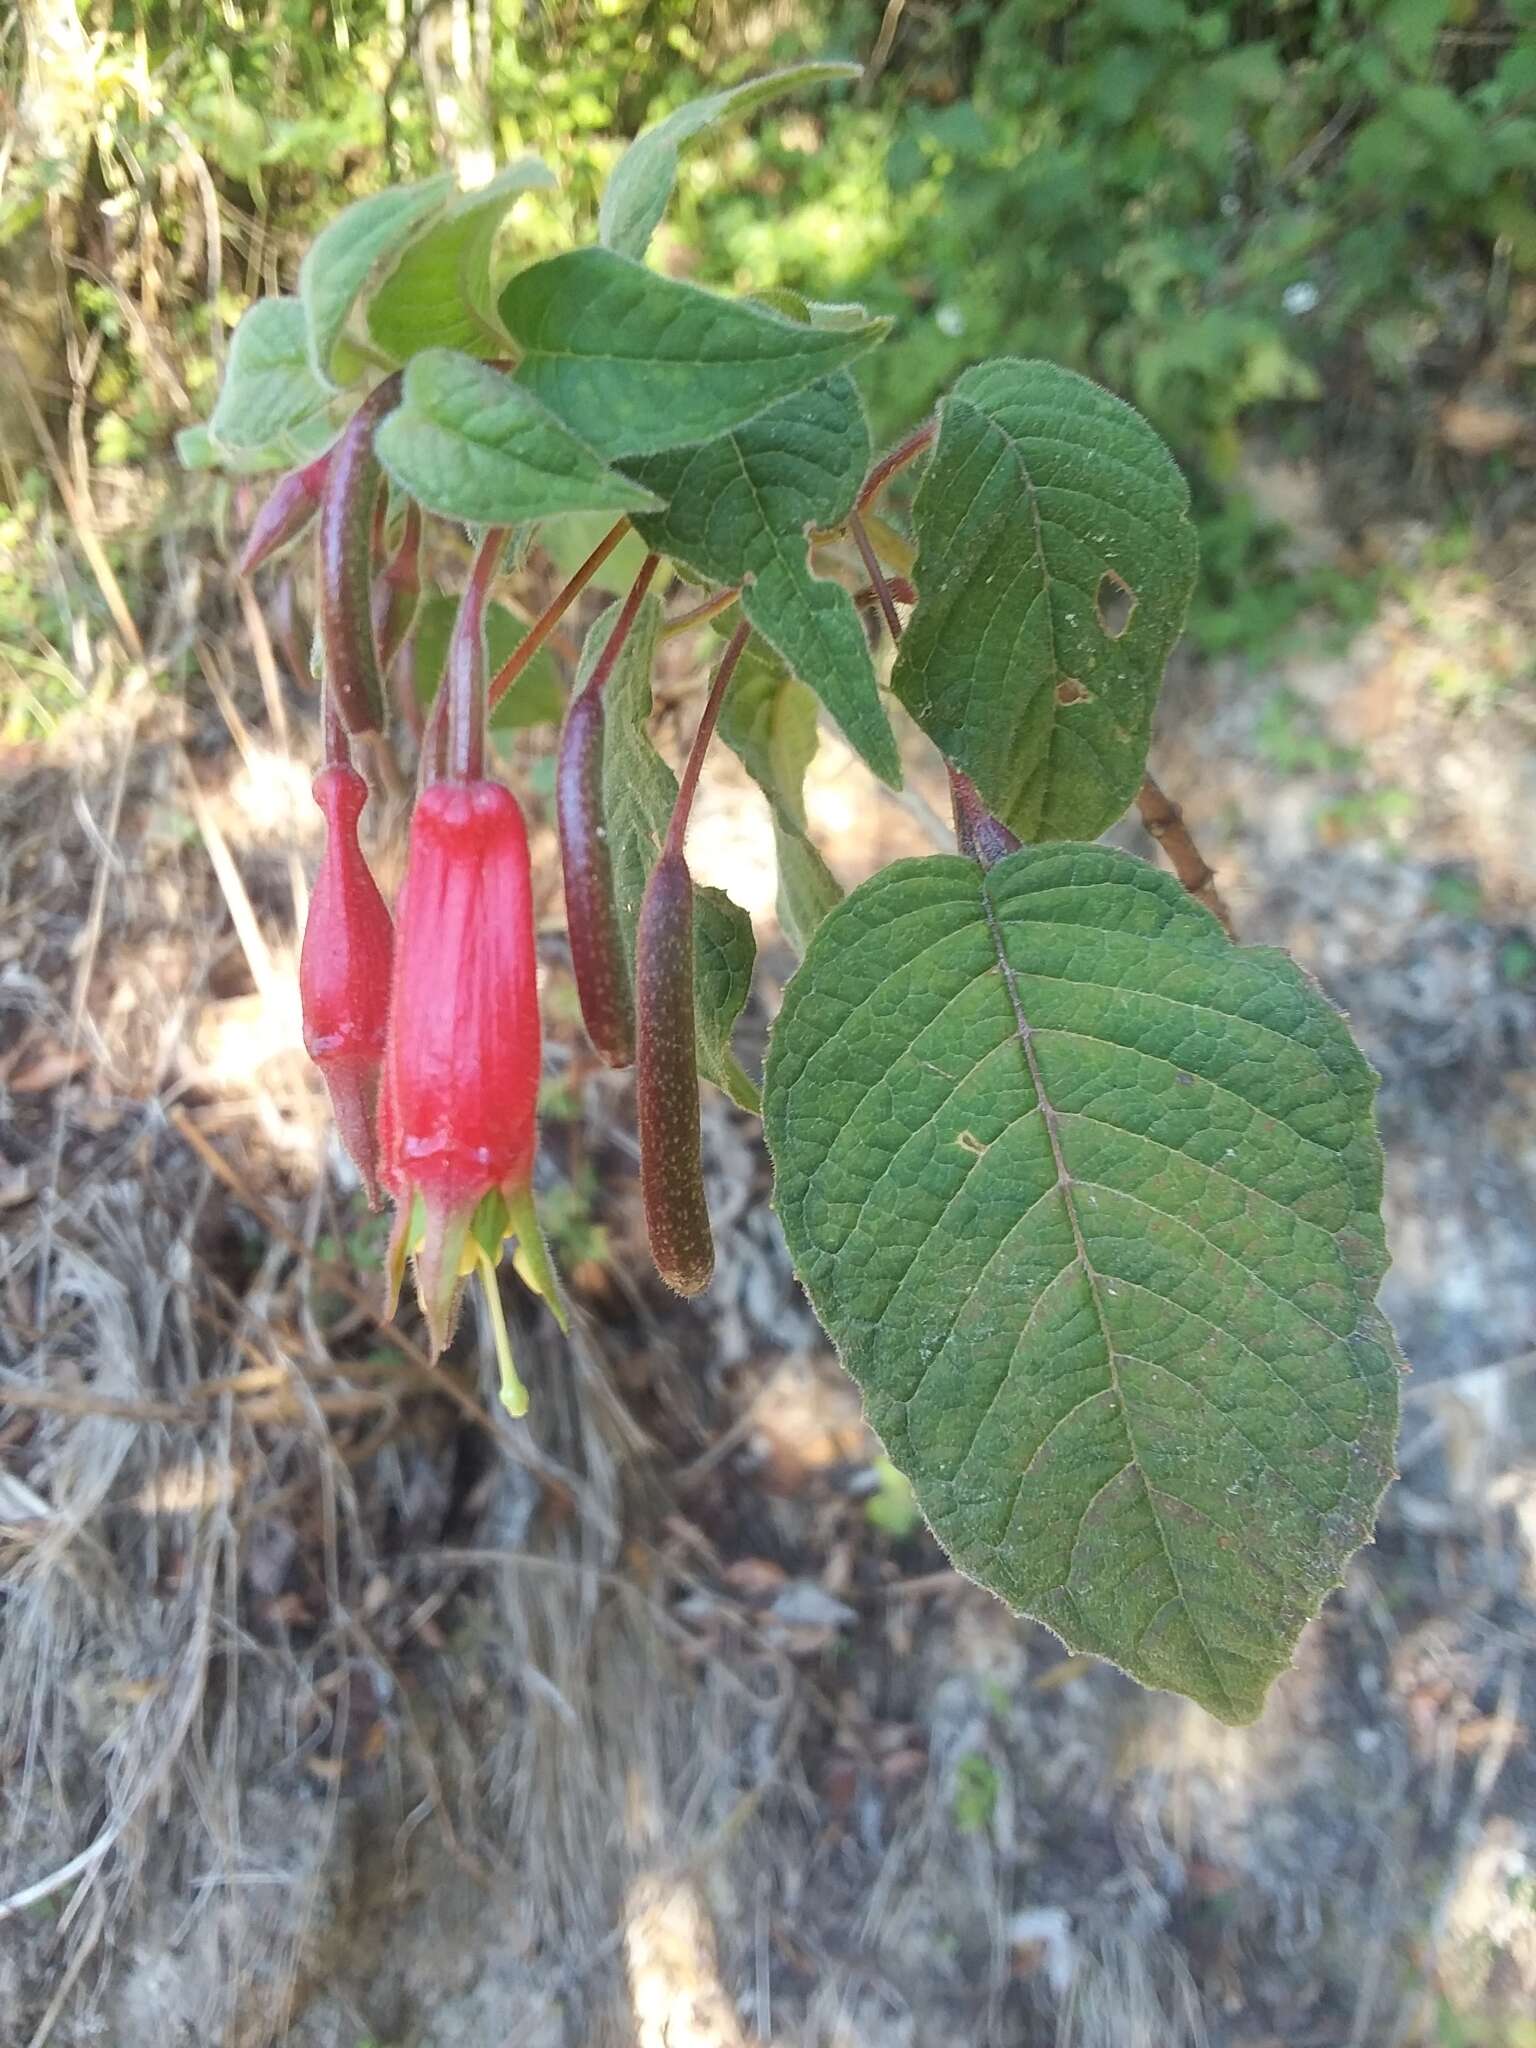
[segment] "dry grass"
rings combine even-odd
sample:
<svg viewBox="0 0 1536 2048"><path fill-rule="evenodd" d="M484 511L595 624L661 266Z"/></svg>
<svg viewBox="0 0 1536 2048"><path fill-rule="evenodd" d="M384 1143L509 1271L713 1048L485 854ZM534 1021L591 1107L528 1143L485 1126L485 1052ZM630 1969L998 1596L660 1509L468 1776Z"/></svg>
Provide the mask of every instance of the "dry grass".
<svg viewBox="0 0 1536 2048"><path fill-rule="evenodd" d="M1233 1735L1080 1659L948 1574L925 1537L894 1543L865 1517L873 1448L787 1272L750 1127L715 1102L706 1130L721 1271L702 1308L669 1308L642 1277L623 1084L593 1073L558 1032L550 1056L578 1110L550 1127L549 1174L592 1163L611 1255L582 1274L587 1312L569 1348L529 1312L517 1340L536 1406L526 1430L486 1406L493 1373L473 1319L445 1371L374 1319L373 1243L299 1047L290 983L313 833L304 706L273 661L254 610L209 556L195 581L169 573L147 674L0 778L0 1317L0 2000L6 2048L142 2041L541 2048L569 2040L893 2048L946 2037L962 2043L1519 2046L1518 2016L1536 1993L1528 1656L1536 1620L1536 1424L1524 1346L1488 1349L1536 1296L1528 1269L1482 1264L1475 1185L1443 1177L1469 1148L1528 1202L1529 1097L1506 1052L1509 992L1491 966L1470 987L1403 979L1425 950L1408 891L1354 849L1284 851L1293 812L1230 839L1220 789L1270 815L1235 714L1169 788L1193 803L1247 935L1292 936L1331 979L1386 1069L1400 1162L1392 1190L1421 1362L1481 1372L1414 1387L1400 1488L1383 1528L1255 1729ZM924 844L922 810L867 819L829 747L811 801L844 868ZM760 863L758 830L729 777L699 825L728 873ZM1471 1274L1513 1273L1513 1306L1465 1293L1459 1322L1429 1313L1456 1255ZM1437 1187L1454 1186L1461 1237L1415 1257ZM1437 1065L1417 1056L1405 1020L1429 1002L1446 1023ZM560 1012L563 970L551 940L548 993Z"/></svg>

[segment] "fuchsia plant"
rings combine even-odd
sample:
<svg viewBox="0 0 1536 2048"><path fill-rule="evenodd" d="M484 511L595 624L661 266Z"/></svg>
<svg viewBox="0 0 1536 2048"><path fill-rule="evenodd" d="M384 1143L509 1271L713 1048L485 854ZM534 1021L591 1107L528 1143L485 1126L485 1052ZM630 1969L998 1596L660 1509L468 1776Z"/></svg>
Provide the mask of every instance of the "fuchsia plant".
<svg viewBox="0 0 1536 2048"><path fill-rule="evenodd" d="M471 193L440 177L349 205L309 249L294 297L263 300L239 324L213 418L182 441L188 462L283 472L245 547L248 574L315 521L317 644L325 698L327 839L301 962L306 1034L367 1187L392 1197L391 1303L411 1253L434 1349L447 1343L462 1278L484 1282L511 1411L526 1407L502 1323L499 1252L564 1316L532 1199L540 1045L528 834L494 752L495 729L560 715L553 629L632 532L645 552L624 596L591 624L565 714L554 786L571 957L588 1034L610 1067L635 1067L645 1221L661 1276L683 1294L707 1286L715 1259L700 1140L701 1082L764 1120L780 1220L799 1277L936 1534L959 1566L1064 1637L1235 1722L1249 1719L1370 1523L1393 1460L1399 1359L1374 1297L1385 1265L1372 1076L1336 1010L1283 954L1236 946L1210 910L1209 874L1145 769L1159 687L1196 573L1187 488L1164 447L1129 406L1053 364L1005 359L968 368L926 421L876 459L850 367L881 342L887 323L786 291L736 298L667 277L644 261L688 138L799 85L847 79L849 66L806 65L681 108L618 159L591 243L521 265L506 216L552 179L528 159ZM845 896L809 832L802 785L825 717L875 778L901 784L893 699L947 770L957 851L888 865ZM762 789L773 824L782 930L801 958L774 1024L760 1088L731 1046L754 968L751 923L687 858L688 817L716 733ZM721 634L681 783L650 742L651 670L662 636ZM608 529L531 628L497 599L508 564L582 514ZM367 784L405 798L401 748L415 749L417 791L394 929L359 846ZM1137 802L1177 873L1092 842ZM476 536L456 606L424 572ZM907 527L886 487L918 479ZM871 655L878 633L897 645L888 681Z"/></svg>

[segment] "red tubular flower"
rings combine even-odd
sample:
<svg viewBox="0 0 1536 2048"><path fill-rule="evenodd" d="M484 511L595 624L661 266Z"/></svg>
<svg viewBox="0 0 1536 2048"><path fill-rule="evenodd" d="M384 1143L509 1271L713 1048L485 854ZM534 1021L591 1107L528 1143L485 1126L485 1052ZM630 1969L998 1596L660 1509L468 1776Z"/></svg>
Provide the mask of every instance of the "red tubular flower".
<svg viewBox="0 0 1536 2048"><path fill-rule="evenodd" d="M399 914L381 1122L384 1177L399 1205L390 1251L391 1307L397 1296L407 1250L416 1251L418 1288L436 1351L448 1342L460 1277L494 1256L506 1234L518 1237L520 1265L541 1267L544 1255L530 1200L541 1055L529 852L522 812L510 791L492 780L475 778L431 783L417 798Z"/></svg>
<svg viewBox="0 0 1536 2048"><path fill-rule="evenodd" d="M369 792L362 776L348 765L325 766L313 784L315 799L327 819L326 845L313 891L302 945L299 976L305 1044L326 1080L339 1133L364 1181L371 1207L380 1206L376 1109L386 1038L393 939L391 919L359 845L358 823Z"/></svg>

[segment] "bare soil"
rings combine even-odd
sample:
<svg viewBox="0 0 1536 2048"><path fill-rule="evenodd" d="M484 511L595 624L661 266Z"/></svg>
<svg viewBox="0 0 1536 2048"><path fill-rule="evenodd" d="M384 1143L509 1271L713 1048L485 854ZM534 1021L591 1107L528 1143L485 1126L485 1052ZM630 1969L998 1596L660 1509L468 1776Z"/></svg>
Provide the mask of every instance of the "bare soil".
<svg viewBox="0 0 1536 2048"><path fill-rule="evenodd" d="M879 1506L878 1448L789 1275L751 1122L714 1098L705 1127L721 1269L703 1302L680 1308L645 1276L627 1088L581 1052L554 916L546 950L552 1099L543 1172L583 1315L569 1347L507 1288L534 1411L525 1427L500 1417L486 1335L471 1316L445 1369L376 1318L378 1233L335 1150L299 1038L291 975L314 836L304 707L217 572L158 621L152 644L197 646L212 690L126 685L107 712L0 766L0 2038L5 2047L532 2048L1076 2044L1078 2048L1528 2045L1536 1984L1536 1771L1530 1741L1536 1623L1536 965L1536 636L1527 533L1465 568L1435 566L1419 533L1381 524L1373 540L1402 570L1376 624L1341 649L1304 643L1266 670L1185 661L1170 681L1155 766L1218 870L1243 940L1288 945L1346 1010L1380 1072L1394 1269L1385 1296L1412 1363L1401 1464L1381 1525L1253 1728L1236 1733L1081 1658L952 1574L920 1528L894 1534ZM878 797L830 737L813 776L811 818L844 880L933 841L935 784L919 763L906 809ZM745 784L725 770L699 819L698 860L765 921L757 1042L790 958L767 928L765 825ZM1342 551L1319 501L1309 544Z"/></svg>

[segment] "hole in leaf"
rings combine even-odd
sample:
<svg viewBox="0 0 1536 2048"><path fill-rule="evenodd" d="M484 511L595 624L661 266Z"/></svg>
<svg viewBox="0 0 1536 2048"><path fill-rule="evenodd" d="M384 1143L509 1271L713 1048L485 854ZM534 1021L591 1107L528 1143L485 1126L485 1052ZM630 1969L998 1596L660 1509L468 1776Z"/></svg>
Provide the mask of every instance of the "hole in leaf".
<svg viewBox="0 0 1536 2048"><path fill-rule="evenodd" d="M1055 696L1057 704L1064 706L1086 701L1090 694L1076 677L1068 676L1062 678L1056 687Z"/></svg>
<svg viewBox="0 0 1536 2048"><path fill-rule="evenodd" d="M1095 595L1096 612L1101 629L1109 639L1118 640L1129 627L1137 602L1136 593L1112 570L1106 570L1101 576Z"/></svg>

